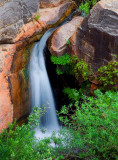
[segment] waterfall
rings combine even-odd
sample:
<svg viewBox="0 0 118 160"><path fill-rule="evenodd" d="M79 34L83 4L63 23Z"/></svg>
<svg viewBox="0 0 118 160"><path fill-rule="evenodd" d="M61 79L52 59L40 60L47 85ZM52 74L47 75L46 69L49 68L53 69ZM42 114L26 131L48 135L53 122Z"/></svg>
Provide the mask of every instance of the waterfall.
<svg viewBox="0 0 118 160"><path fill-rule="evenodd" d="M43 105L46 107L46 111L44 115L41 117L39 125L39 128L43 128L47 129L48 132L55 130L58 130L59 126L58 121L56 115L55 105L52 91L48 76L46 69L44 55L44 49L46 45L46 42L47 40L54 31L56 29L49 29L43 36L40 41L35 44L30 61L30 81L31 85L32 101L32 109L34 106L38 107L42 107Z"/></svg>

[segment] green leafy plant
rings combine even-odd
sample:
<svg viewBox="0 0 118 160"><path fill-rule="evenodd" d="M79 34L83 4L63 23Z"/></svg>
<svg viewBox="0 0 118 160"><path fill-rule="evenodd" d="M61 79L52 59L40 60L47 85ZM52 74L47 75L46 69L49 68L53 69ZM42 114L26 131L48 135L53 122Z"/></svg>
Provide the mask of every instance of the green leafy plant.
<svg viewBox="0 0 118 160"><path fill-rule="evenodd" d="M92 71L90 64L89 66L83 59L78 59L75 55L71 57L71 56L66 53L66 54L60 57L52 56L51 59L52 62L57 65L57 74L60 75L61 75L65 73L71 75L73 75L76 79L78 81L83 83L83 81L87 81L92 77L94 77L93 69ZM101 67L97 70L96 74L96 78L95 78L98 82L101 90L104 90L117 89L118 85L118 62L116 60L117 55L114 55L114 60L110 61L108 64Z"/></svg>
<svg viewBox="0 0 118 160"><path fill-rule="evenodd" d="M92 70L86 62L82 59L81 60L80 59L76 65L75 65L73 70L75 75L76 79L78 79L82 77L84 80L88 80L88 77L92 75Z"/></svg>
<svg viewBox="0 0 118 160"><path fill-rule="evenodd" d="M82 3L79 7L79 9L84 17L88 15L90 11L90 2L88 0L87 2L84 3L86 4Z"/></svg>
<svg viewBox="0 0 118 160"><path fill-rule="evenodd" d="M19 159L24 160L24 159L39 160L45 160L43 159L49 160L56 159L54 160L71 159L94 159L92 160L107 159L109 160L114 159L118 159L118 127L117 123L118 119L118 92L107 91L104 95L100 90L95 90L95 97L88 97L82 94L81 97L83 99L83 103L78 103L79 95L78 91L74 89L71 90L66 88L65 93L69 93L71 100L77 102L77 103L74 103L75 107L74 113L72 108L74 104L67 105L69 106L64 105L60 113L61 115L59 119L67 128L63 127L59 132L57 137L55 132L51 137L41 140L36 139L34 135L35 133L34 129L39 123L39 119L42 114L44 114L45 108L41 110L35 107L32 115L30 115L28 124L24 125L24 124L20 127L16 125L16 120L13 124L9 125L9 130L5 129L0 135L0 158L3 160L15 160ZM53 147L49 144L54 143L55 147ZM74 100L71 93L71 92L75 93L74 94Z"/></svg>
<svg viewBox="0 0 118 160"><path fill-rule="evenodd" d="M70 63L71 56L70 55L66 53L66 54L60 57L57 57L53 55L51 56L51 60L54 64L58 65L62 65L62 66L66 65Z"/></svg>
<svg viewBox="0 0 118 160"><path fill-rule="evenodd" d="M66 40L65 38L67 45L71 45L71 44L70 40Z"/></svg>
<svg viewBox="0 0 118 160"><path fill-rule="evenodd" d="M81 95L76 89L66 88L65 88L63 92L65 93L63 94L67 94L69 99L73 102L73 101L76 102L74 101L79 101L80 97L81 99Z"/></svg>
<svg viewBox="0 0 118 160"><path fill-rule="evenodd" d="M35 107L34 106L33 114L29 116L29 120L28 124L24 124L20 127L21 126L16 125L16 121L12 124L9 125L9 129L7 130L6 128L0 135L0 159L3 160L26 160L30 159L34 160L38 159L38 160L50 158L52 153L52 147L49 146L50 142L50 140L48 139L40 141L39 140L35 138L34 133L35 135L35 130L34 132L35 127L39 125L39 121L40 115L41 117L43 112L44 114L44 109L40 110L39 108Z"/></svg>
<svg viewBox="0 0 118 160"><path fill-rule="evenodd" d="M59 75L64 73L72 75L74 75L77 80L81 78L85 81L89 79L87 78L92 74L92 70L86 62L82 59L79 60L75 55L71 57L71 56L66 53L66 54L60 57L57 57L53 55L52 57L51 55L51 61L55 64L57 65L57 74Z"/></svg>
<svg viewBox="0 0 118 160"><path fill-rule="evenodd" d="M113 89L115 86L116 85L118 84L118 62L116 61L112 61L108 63L108 65L103 66L98 69L97 75L97 79L100 85L103 86L104 86L105 89Z"/></svg>
<svg viewBox="0 0 118 160"><path fill-rule="evenodd" d="M97 0L88 0L86 1L81 3L81 6L80 4L79 9L84 17L85 17L89 14L90 10L97 2Z"/></svg>
<svg viewBox="0 0 118 160"><path fill-rule="evenodd" d="M70 63L71 60L71 56L66 53L66 54L60 57L57 57L53 55L51 56L51 60L56 66L57 64L57 70L56 70L58 75L60 75L64 73L70 73L71 69L71 67L72 67Z"/></svg>
<svg viewBox="0 0 118 160"><path fill-rule="evenodd" d="M38 14L37 16L36 14L35 20L38 21L40 17L40 14Z"/></svg>
<svg viewBox="0 0 118 160"><path fill-rule="evenodd" d="M77 103L83 99L80 98L84 95L90 95L90 85L89 81L87 81L83 83L79 89L72 88L66 87L68 88L64 88L63 93L64 91L64 94L68 96L68 98L70 101L70 103L74 103L73 104L77 102Z"/></svg>
<svg viewBox="0 0 118 160"><path fill-rule="evenodd" d="M76 107L75 113L71 115L70 116L70 112L72 105L67 106L63 106L61 112L64 116L61 116L60 119L68 128L70 140L71 148L72 149L68 150L68 155L72 155L76 155L77 159L81 158L88 159L107 159L109 160L114 159L118 159L118 127L117 123L118 119L118 92L114 92L108 91L104 94L99 90L95 90L95 95L97 97L88 97L84 96L82 97L84 101L81 105L78 105L78 103L75 103ZM74 150L76 150L75 154L74 154Z"/></svg>

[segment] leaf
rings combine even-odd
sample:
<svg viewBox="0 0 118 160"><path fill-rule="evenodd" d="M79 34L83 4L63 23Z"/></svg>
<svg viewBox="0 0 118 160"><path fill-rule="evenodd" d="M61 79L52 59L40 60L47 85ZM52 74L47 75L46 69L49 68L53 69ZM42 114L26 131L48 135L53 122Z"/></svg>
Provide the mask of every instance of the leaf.
<svg viewBox="0 0 118 160"><path fill-rule="evenodd" d="M35 18L36 21L38 21L40 17L40 14L38 14Z"/></svg>

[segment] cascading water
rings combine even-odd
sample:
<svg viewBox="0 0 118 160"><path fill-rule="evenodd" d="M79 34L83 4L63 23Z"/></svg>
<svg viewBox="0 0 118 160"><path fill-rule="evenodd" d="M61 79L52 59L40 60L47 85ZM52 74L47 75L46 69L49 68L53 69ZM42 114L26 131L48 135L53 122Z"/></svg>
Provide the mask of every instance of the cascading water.
<svg viewBox="0 0 118 160"><path fill-rule="evenodd" d="M53 95L50 84L46 69L44 57L44 49L46 45L46 42L47 40L54 31L56 29L49 29L43 36L39 42L37 43L36 44L33 50L30 62L30 78L32 97L32 107L36 106L37 107L42 107L43 105L46 107L46 111L43 117L41 117L40 121L39 128L43 128L47 129L47 132L50 132L54 130L58 130L59 128L58 120L57 120L55 107ZM41 131L40 133L38 128L36 134L41 134ZM40 138L40 135L36 135L39 136Z"/></svg>
<svg viewBox="0 0 118 160"><path fill-rule="evenodd" d="M34 106L42 108L43 104L46 108L46 112L44 116L40 119L40 122L39 127L36 131L36 137L46 137L51 135L52 131L56 131L60 128L57 120L55 107L53 95L50 84L46 69L44 57L44 49L46 45L46 42L47 40L50 36L56 29L50 29L46 32L38 43L37 42L33 50L30 62L30 79L32 98L32 109ZM76 10L60 24L60 26L64 24L69 22L72 18L72 16L79 10ZM40 130L39 128L42 128L47 129L47 132L45 136L38 130Z"/></svg>

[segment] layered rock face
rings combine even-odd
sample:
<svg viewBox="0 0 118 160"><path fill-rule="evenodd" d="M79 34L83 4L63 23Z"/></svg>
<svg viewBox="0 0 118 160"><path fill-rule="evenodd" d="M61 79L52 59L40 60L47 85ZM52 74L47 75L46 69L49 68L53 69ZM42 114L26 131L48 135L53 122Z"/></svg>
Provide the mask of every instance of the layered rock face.
<svg viewBox="0 0 118 160"><path fill-rule="evenodd" d="M66 53L68 53L72 55L74 54L83 59L90 64L95 72L100 66L108 63L113 58L114 54L118 54L118 1L116 0L102 0L96 4L91 11L89 16L85 18L83 18L79 16L75 17L68 23L56 30L52 37L48 47L51 53L57 56L60 56ZM67 44L68 39L70 41L71 45L67 45Z"/></svg>
<svg viewBox="0 0 118 160"><path fill-rule="evenodd" d="M68 1L56 0L53 1L49 0L22 0L24 1L16 0L9 0L11 1L2 0L0 3L0 131L8 126L8 122L11 123L15 117L18 119L28 114L30 110L27 77L27 72L26 72L33 45L33 42L39 40L42 35L48 28L53 27L57 25L65 19L75 8L75 3L71 1L67 0Z"/></svg>

